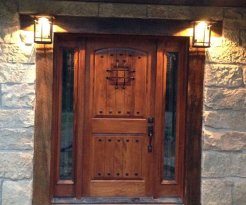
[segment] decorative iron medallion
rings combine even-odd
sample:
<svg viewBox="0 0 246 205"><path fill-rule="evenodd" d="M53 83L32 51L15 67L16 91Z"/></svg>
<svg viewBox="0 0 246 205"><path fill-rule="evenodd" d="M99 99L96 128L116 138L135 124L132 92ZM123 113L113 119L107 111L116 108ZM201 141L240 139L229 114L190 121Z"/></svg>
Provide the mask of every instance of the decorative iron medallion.
<svg viewBox="0 0 246 205"><path fill-rule="evenodd" d="M107 75L106 79L110 81L111 84L115 86L115 89L119 89L120 88L125 89L127 85L128 86L131 85L131 81L135 79L134 73L135 75L135 70L128 65L126 61L127 60L122 60L122 62L119 62L119 60L116 60L116 63L111 65L111 68L110 68L106 70L108 74Z"/></svg>

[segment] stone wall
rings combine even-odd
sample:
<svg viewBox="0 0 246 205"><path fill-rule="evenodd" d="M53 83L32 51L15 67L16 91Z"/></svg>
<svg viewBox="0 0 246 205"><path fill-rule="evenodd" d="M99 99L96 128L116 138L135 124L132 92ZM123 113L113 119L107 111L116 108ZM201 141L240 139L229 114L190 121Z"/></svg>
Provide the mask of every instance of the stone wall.
<svg viewBox="0 0 246 205"><path fill-rule="evenodd" d="M242 205L246 204L246 9L225 8L224 10L223 29L223 37L219 39L214 39L214 43L212 47L207 50L206 55L205 79L204 86L204 106L203 141L202 164L202 205Z"/></svg>
<svg viewBox="0 0 246 205"><path fill-rule="evenodd" d="M45 11L51 14L67 16L85 16L158 19L167 19L190 20L208 16L215 20L223 20L223 38L213 38L212 47L206 50L206 61L204 91L204 112L202 170L202 205L246 205L246 90L246 9L234 8L203 8L148 5L108 4L100 4L96 3L43 1L40 5L37 1L25 0L0 0L0 205L30 205L32 197L33 137L35 90L35 52L34 45L23 43L27 33L20 31L20 25L18 12L30 14Z"/></svg>
<svg viewBox="0 0 246 205"><path fill-rule="evenodd" d="M35 66L33 56L35 55L33 45L25 45L21 40L24 34L19 29L19 16L17 12L18 4L12 0L8 1L0 0L0 205L31 205L32 192L33 142L33 135L34 115L33 108L35 96Z"/></svg>

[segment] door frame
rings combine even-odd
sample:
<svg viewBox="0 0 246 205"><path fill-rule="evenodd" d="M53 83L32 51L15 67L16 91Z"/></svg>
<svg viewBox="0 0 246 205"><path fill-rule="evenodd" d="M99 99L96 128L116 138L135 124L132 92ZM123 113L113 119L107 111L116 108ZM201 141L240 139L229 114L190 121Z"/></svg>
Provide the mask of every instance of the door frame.
<svg viewBox="0 0 246 205"><path fill-rule="evenodd" d="M194 52L190 49L189 55L188 78L188 87L187 91L188 95L186 109L187 113L186 124L186 147L188 146L185 159L185 187L184 198L185 204L200 204L200 190L196 187L200 187L200 172L201 138L202 100L203 80L204 58L204 50L195 50ZM42 106L36 109L35 121L36 126L39 122L40 124L35 127L35 139L43 133L42 129L46 128L48 123L44 123L44 116L48 121L52 119L52 116L45 116L42 114L47 112L46 108L51 111L52 110L49 106L52 102L50 98L52 84L43 81L48 79L52 82L53 59L52 52L42 52L48 48L43 49L37 50L37 104L40 103ZM40 194L37 198L38 194L43 187L47 187L48 184L53 184L48 180L41 184L41 189L39 188L34 189L34 199L40 198ZM35 175L39 175L42 171L35 170L38 166L35 162L34 173L35 184L39 181ZM188 38L179 38L186 42L187 52L189 47ZM55 42L60 41L61 35L57 35L55 41ZM48 93L47 97L43 95L38 95L40 93ZM41 198L47 193L47 190L41 194ZM53 102L53 108L58 105ZM54 80L57 74L54 71ZM53 92L54 96L56 91L54 88ZM52 198L51 193L48 198ZM41 142L39 142L39 151ZM157 38L165 38L161 36ZM49 176L49 172L45 173ZM88 37L88 34L84 35ZM52 162L50 166L53 166Z"/></svg>

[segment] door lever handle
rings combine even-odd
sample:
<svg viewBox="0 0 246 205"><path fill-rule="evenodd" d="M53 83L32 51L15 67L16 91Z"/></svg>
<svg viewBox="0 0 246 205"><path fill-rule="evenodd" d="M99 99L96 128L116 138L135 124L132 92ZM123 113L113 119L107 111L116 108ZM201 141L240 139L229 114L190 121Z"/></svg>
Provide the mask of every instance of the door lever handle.
<svg viewBox="0 0 246 205"><path fill-rule="evenodd" d="M153 125L148 125L148 136L151 137L153 136Z"/></svg>

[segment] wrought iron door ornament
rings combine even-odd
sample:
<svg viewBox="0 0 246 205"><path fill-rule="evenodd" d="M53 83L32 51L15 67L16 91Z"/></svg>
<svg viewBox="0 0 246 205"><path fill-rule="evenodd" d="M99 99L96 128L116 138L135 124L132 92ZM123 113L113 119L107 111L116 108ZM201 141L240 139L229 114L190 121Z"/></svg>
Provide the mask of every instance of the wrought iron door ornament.
<svg viewBox="0 0 246 205"><path fill-rule="evenodd" d="M119 89L120 88L125 89L126 87L126 85L130 85L132 80L136 79L135 78L134 76L135 70L129 66L126 62L126 60L122 60L122 63L119 62L119 60L116 60L116 64L112 64L110 69L107 69L108 76L105 78L110 81L111 84L115 86L115 89Z"/></svg>

